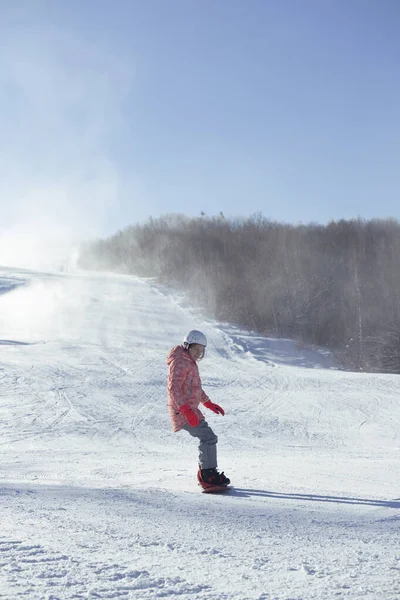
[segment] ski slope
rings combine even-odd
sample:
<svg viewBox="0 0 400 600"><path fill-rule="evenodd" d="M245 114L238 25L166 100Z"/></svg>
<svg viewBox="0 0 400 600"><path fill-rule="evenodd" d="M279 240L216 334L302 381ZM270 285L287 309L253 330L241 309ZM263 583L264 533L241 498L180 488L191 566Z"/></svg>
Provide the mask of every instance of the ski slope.
<svg viewBox="0 0 400 600"><path fill-rule="evenodd" d="M176 296L149 280L114 275L47 273L1 268L0 277L0 598L8 600L115 599L181 598L195 600L325 600L346 598L400 600L400 492L400 411L399 376L349 373L338 370L326 354L298 349L292 341L267 339L225 324L208 322ZM196 485L197 445L185 432L172 434L166 404L166 354L191 327L203 330L210 341L206 357L200 364L203 385L212 400L225 407L225 418L207 411L206 418L219 437L219 468L227 473L236 489L226 496L202 495Z"/></svg>

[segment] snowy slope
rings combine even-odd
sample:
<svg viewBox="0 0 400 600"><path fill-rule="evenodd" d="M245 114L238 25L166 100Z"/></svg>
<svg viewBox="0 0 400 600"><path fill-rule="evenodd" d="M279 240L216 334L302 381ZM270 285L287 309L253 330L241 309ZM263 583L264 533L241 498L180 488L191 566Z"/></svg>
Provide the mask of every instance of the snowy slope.
<svg viewBox="0 0 400 600"><path fill-rule="evenodd" d="M335 369L326 355L298 350L291 341L267 339L226 325L206 321L154 282L130 277L74 274L51 274L4 268L0 270L0 599L128 598L253 599L302 600L348 598L399 600L400 596L399 487L400 407L397 376L346 373ZM236 489L224 497L201 494L196 485L196 445L186 433L172 434L166 407L166 353L190 328L203 329L210 341L206 357L200 365L205 390L226 410L225 418L208 413L207 418L219 437L219 465L231 479Z"/></svg>

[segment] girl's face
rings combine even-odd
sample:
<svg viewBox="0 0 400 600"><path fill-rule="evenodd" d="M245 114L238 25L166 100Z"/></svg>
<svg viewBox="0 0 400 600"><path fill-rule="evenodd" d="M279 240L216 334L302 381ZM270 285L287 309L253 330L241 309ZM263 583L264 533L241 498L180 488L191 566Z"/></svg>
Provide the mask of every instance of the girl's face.
<svg viewBox="0 0 400 600"><path fill-rule="evenodd" d="M188 350L188 352L193 361L196 362L200 360L204 357L205 351L205 346L195 343L196 344L191 344Z"/></svg>

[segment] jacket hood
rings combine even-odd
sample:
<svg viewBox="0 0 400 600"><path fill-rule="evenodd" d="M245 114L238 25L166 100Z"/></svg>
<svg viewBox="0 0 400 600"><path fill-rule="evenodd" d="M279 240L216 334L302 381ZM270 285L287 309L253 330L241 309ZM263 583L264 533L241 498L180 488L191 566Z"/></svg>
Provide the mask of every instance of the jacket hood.
<svg viewBox="0 0 400 600"><path fill-rule="evenodd" d="M180 345L171 349L168 354L167 357L166 361L168 366L170 365L172 361L178 358L180 359L184 359L189 361L192 363L194 362L191 358L187 351L184 349L182 345Z"/></svg>

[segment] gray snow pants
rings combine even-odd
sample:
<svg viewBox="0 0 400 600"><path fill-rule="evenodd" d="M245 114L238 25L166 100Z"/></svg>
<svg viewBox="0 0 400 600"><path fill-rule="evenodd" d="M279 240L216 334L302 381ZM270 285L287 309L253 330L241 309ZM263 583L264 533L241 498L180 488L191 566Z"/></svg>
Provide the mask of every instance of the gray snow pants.
<svg viewBox="0 0 400 600"><path fill-rule="evenodd" d="M193 427L188 424L184 425L183 429L191 435L199 440L199 465L200 469L217 468L217 456L216 445L218 441L218 437L214 433L205 420L202 420L197 427Z"/></svg>

